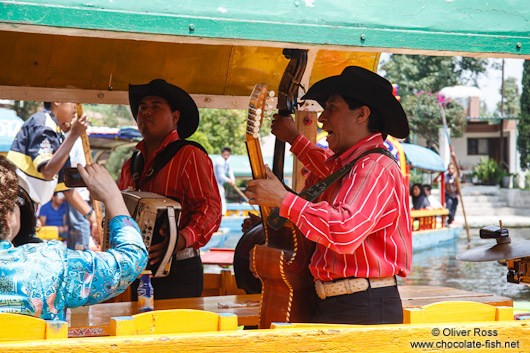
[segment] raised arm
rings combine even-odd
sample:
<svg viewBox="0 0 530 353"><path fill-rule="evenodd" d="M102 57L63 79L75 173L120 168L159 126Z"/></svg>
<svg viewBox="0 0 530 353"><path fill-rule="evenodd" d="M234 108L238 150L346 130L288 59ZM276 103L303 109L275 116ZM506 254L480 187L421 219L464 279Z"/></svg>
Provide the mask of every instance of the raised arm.
<svg viewBox="0 0 530 353"><path fill-rule="evenodd" d="M68 250L66 257L65 290L66 301L68 307L73 307L101 302L122 292L134 281L145 266L147 261L147 252L136 223L129 215L121 194L112 178L104 168L96 164L93 164L84 168L78 165L78 169L89 190L95 199L102 201L105 205L109 217L110 241L111 249L105 252L81 251Z"/></svg>

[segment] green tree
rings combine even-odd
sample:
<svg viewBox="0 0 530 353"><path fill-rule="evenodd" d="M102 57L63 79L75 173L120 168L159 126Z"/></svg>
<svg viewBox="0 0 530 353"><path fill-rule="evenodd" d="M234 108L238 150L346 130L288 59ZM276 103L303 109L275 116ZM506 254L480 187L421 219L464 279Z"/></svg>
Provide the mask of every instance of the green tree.
<svg viewBox="0 0 530 353"><path fill-rule="evenodd" d="M202 145L209 155L210 154L219 154L220 152L215 149L210 143L209 138L204 133L200 131L196 131L193 135L186 139L188 140L196 142Z"/></svg>
<svg viewBox="0 0 530 353"><path fill-rule="evenodd" d="M125 163L132 155L135 150L136 150L134 146L128 145L127 147L117 148L111 152L107 160L104 165L107 170L112 177L117 181L119 176L121 172L122 167Z"/></svg>
<svg viewBox="0 0 530 353"><path fill-rule="evenodd" d="M198 131L188 139L195 140L202 144L201 139L195 136L202 133L211 147L211 151L203 145L209 153L219 154L222 148L226 146L231 148L233 154L243 155L247 153L245 145L245 138L247 122L247 112L243 110L212 109L203 108L199 109L200 115L200 121ZM260 135L263 136L270 133L270 120L266 118L263 121L263 125L260 130Z"/></svg>
<svg viewBox="0 0 530 353"><path fill-rule="evenodd" d="M382 68L385 72L385 77L395 84L399 84L399 94L403 99L420 91L436 92L445 87L468 83L476 84L479 75L485 72L487 67L487 59L460 57L452 57L409 55L393 54L387 62L382 65Z"/></svg>
<svg viewBox="0 0 530 353"><path fill-rule="evenodd" d="M526 169L530 167L530 60L525 60L523 65L522 88L522 93L520 99L520 109L518 129L518 139L517 144L520 155L520 161L521 167Z"/></svg>
<svg viewBox="0 0 530 353"><path fill-rule="evenodd" d="M427 147L437 149L438 145L438 134L439 128L443 127L440 105L444 108L444 110L448 126L451 132L451 137L461 137L466 127L466 120L464 108L459 104L436 93L426 92L421 91L416 94L405 98L402 102L403 107L409 119L410 128L412 132L427 139Z"/></svg>
<svg viewBox="0 0 530 353"><path fill-rule="evenodd" d="M43 103L41 102L25 101L15 101L15 103L13 109L16 113L18 117L25 121L26 120L32 115L38 111L43 109Z"/></svg>
<svg viewBox="0 0 530 353"><path fill-rule="evenodd" d="M124 126L137 125L131 113L129 106L123 105L92 104L84 104L83 109L91 119L90 123L94 126L99 126L119 128Z"/></svg>
<svg viewBox="0 0 530 353"><path fill-rule="evenodd" d="M512 77L508 77L504 83L504 116L517 116L520 111L520 96L516 78ZM498 102L497 107L497 112L500 117L501 114L501 102ZM499 91L502 95L502 86Z"/></svg>

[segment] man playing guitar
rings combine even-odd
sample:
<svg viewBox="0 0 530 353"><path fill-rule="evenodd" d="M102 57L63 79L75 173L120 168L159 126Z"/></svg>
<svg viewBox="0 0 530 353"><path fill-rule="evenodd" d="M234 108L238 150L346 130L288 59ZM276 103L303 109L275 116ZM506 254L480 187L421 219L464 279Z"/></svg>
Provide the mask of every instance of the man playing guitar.
<svg viewBox="0 0 530 353"><path fill-rule="evenodd" d="M291 144L291 151L312 172L306 182L306 188L336 172L343 166L352 165L351 169L332 184L314 201L310 202L286 190L272 172L267 168L267 178L249 181L246 194L252 204L279 208L281 216L291 221L306 238L316 243L309 267L315 281L315 293L307 293L318 296L313 322L367 324L403 323L402 307L395 276L406 276L411 267L412 249L408 188L395 160L380 151L387 134L404 139L409 133L407 117L400 104L392 94L392 86L387 80L368 70L354 66L345 68L341 75L326 78L314 84L302 99L316 100L325 108L319 119L328 135L329 150L317 147L297 131L292 117L274 116L272 131L277 138Z"/></svg>

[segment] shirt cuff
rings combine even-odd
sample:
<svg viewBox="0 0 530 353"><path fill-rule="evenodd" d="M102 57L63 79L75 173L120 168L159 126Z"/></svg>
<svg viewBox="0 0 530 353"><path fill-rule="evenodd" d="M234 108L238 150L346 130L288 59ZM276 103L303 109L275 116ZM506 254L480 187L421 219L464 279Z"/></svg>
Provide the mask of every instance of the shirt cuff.
<svg viewBox="0 0 530 353"><path fill-rule="evenodd" d="M298 226L300 222L302 213L308 205L309 203L308 201L292 193L288 193L284 198L280 207L280 216L288 219Z"/></svg>
<svg viewBox="0 0 530 353"><path fill-rule="evenodd" d="M186 243L185 248L187 248L194 244L195 242L196 241L192 241L192 235L188 230L184 228L185 229L180 230L178 234L184 238Z"/></svg>

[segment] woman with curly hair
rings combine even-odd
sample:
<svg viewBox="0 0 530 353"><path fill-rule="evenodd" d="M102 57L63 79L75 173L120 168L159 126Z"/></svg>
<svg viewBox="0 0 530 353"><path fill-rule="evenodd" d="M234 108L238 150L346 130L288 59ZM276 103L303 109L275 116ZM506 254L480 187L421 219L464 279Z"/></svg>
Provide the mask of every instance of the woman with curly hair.
<svg viewBox="0 0 530 353"><path fill-rule="evenodd" d="M51 241L40 244L27 244L14 248L12 241L17 238L22 224L20 210L21 205L25 203L24 195L20 194L15 166L0 155L0 269L3 279L0 291L0 301L10 304L0 306L0 312L20 313L50 320L66 320L66 308L94 304L110 298L124 291L139 274L147 263L147 252L136 223L130 216L119 191L112 178L104 168L96 164L85 167L78 166L79 172L94 198L104 202L109 216L110 242L113 246L110 250L100 253L70 250L61 242Z"/></svg>
<svg viewBox="0 0 530 353"><path fill-rule="evenodd" d="M20 223L18 220L20 217L20 210L18 207L20 202L18 194L19 193L18 180L16 173L16 168L8 161L4 157L0 157L0 236L0 240L5 241L3 240L11 241L18 233L20 229Z"/></svg>

